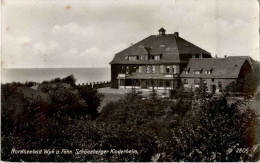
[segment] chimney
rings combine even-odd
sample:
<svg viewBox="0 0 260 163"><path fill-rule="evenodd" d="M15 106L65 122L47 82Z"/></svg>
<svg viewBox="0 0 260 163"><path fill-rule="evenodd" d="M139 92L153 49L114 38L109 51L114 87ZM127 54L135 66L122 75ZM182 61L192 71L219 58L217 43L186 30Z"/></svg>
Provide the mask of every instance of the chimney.
<svg viewBox="0 0 260 163"><path fill-rule="evenodd" d="M163 28L160 28L159 30L159 34L160 36L165 35L165 31L167 31Z"/></svg>
<svg viewBox="0 0 260 163"><path fill-rule="evenodd" d="M179 33L178 32L174 32L174 36L179 37Z"/></svg>
<svg viewBox="0 0 260 163"><path fill-rule="evenodd" d="M227 58L227 55L224 55L224 58Z"/></svg>

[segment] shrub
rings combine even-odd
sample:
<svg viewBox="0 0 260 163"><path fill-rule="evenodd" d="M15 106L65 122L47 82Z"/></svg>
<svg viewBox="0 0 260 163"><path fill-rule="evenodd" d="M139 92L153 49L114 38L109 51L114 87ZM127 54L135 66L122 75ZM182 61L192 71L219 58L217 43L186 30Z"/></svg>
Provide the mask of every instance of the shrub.
<svg viewBox="0 0 260 163"><path fill-rule="evenodd" d="M13 113L9 112L2 112L4 118L8 123L3 124L2 129L8 134L3 134L2 139L2 160L15 161L50 161L165 161L258 161L259 154L251 150L247 153L239 153L235 151L240 148L246 148L251 149L257 142L257 135L258 116L253 109L251 109L241 101L237 101L230 104L226 96L201 98L196 101L193 98L192 92L184 93L180 90L177 90L177 100L168 100L157 98L153 98L143 99L140 92L134 89L128 92L123 98L116 102L108 103L101 112L99 117L93 119L83 116L70 116L76 112L78 108L92 106L91 113L95 114L94 108L98 107L100 96L96 90L90 89L66 87L66 85L62 85L54 89L49 88L45 91L51 95L54 105L44 107L40 100L30 101L30 99L23 99L27 102L22 106L27 108L22 112L19 123L14 123L7 128L6 126L13 119L7 119ZM59 149L64 148L72 150L79 149L100 149L104 150L117 149L133 149L139 152L136 154L78 155L10 155L11 148L22 149ZM5 88L6 92L12 92L11 88ZM151 97L156 97L152 91ZM81 105L83 101L88 105ZM241 110L241 106L246 109ZM67 114L68 109L71 113Z"/></svg>

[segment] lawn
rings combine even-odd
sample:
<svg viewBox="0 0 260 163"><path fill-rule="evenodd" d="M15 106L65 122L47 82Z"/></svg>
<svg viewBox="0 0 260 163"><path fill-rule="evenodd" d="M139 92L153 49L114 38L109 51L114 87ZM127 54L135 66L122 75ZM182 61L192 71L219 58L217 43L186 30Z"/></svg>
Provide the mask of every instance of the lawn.
<svg viewBox="0 0 260 163"><path fill-rule="evenodd" d="M104 94L104 97L101 103L100 109L101 108L103 108L107 103L116 101L120 99L122 97L128 92L132 89L115 89L108 87L104 87L106 88L100 88L99 87L98 92ZM159 97L169 96L168 95L168 91L164 90L156 90L157 93ZM144 89L140 91L142 91L142 96L144 97L148 97L152 90L151 90Z"/></svg>

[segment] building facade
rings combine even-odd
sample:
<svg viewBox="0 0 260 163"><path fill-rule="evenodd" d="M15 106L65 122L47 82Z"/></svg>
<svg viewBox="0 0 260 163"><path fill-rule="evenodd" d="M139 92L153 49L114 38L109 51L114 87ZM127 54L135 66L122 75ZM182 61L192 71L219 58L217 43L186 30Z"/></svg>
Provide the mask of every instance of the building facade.
<svg viewBox="0 0 260 163"><path fill-rule="evenodd" d="M240 57L227 57L225 58L218 58L190 59L188 65L183 71L180 76L182 82L185 89L195 88L199 88L203 85L206 86L208 91L219 93L217 92L223 92L223 91L229 84L233 82L238 83L245 83L246 81L247 75L251 74L252 68L250 64L246 58Z"/></svg>
<svg viewBox="0 0 260 163"><path fill-rule="evenodd" d="M202 83L209 85L217 92L221 92L224 87L233 81L237 81L242 70L241 68L250 69L250 64L247 63L245 58L238 57L217 59L218 58L212 58L210 53L180 37L178 32L171 34L166 34L165 29L161 28L158 35L152 35L116 54L112 61L110 62L111 66L111 83L113 88L121 88L160 89L174 89L183 86L186 88L194 88L201 87Z"/></svg>

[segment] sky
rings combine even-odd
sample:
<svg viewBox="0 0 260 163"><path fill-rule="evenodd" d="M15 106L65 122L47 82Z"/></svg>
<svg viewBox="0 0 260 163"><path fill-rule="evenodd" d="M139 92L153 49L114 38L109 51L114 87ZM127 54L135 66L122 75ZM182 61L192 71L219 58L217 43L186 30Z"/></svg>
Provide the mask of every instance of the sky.
<svg viewBox="0 0 260 163"><path fill-rule="evenodd" d="M2 0L1 40L2 44L2 60L1 65L5 68L40 68L85 67L109 67L109 63L113 58L115 54L123 50L131 45L149 36L158 34L158 30L162 27L166 29L166 34L179 32L179 36L206 50L211 53L213 57L217 54L218 57L229 56L249 56L259 61L259 5L257 0L157 0L66 0L62 1L58 0Z"/></svg>

